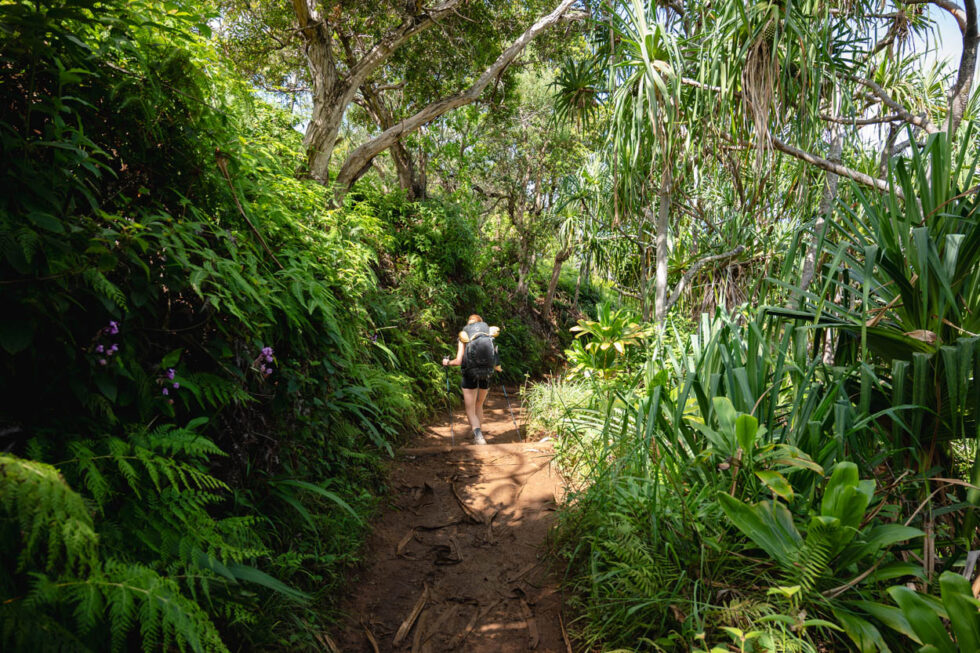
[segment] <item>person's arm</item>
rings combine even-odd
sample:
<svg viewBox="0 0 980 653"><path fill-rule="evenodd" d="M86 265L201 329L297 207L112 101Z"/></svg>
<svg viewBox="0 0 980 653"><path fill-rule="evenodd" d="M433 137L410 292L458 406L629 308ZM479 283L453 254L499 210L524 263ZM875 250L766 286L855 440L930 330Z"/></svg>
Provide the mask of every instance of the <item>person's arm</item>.
<svg viewBox="0 0 980 653"><path fill-rule="evenodd" d="M443 365L456 366L460 366L462 362L464 350L464 344L460 341L458 343L457 354L455 358L451 360L447 357L444 357L443 361Z"/></svg>

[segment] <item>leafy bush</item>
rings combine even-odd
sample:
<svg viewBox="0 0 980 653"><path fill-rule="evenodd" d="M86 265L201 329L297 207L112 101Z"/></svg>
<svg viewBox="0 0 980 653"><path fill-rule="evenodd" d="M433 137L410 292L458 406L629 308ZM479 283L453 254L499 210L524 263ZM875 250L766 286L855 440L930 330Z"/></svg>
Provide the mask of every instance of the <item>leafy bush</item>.
<svg viewBox="0 0 980 653"><path fill-rule="evenodd" d="M365 188L340 209L328 209L323 187L295 176L301 141L289 117L260 102L221 67L206 38L209 18L153 2L63 0L2 4L0 152L7 164L0 173L0 285L5 307L0 326L0 431L3 435L0 538L9 554L0 565L0 642L19 649L100 650L111 640L115 649L262 650L313 645L341 588L343 568L356 562L367 520L384 485L380 461L405 433L418 428L444 390L437 352L455 335L463 300L480 296L476 221L468 207L439 202L412 203Z"/></svg>

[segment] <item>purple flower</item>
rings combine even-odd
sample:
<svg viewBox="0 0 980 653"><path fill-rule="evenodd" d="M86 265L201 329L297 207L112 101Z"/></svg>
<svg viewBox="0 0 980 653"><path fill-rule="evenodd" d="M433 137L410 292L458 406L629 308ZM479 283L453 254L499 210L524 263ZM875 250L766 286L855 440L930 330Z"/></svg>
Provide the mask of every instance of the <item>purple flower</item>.
<svg viewBox="0 0 980 653"><path fill-rule="evenodd" d="M103 366L107 365L107 360L103 358L98 360L99 364Z"/></svg>
<svg viewBox="0 0 980 653"><path fill-rule="evenodd" d="M162 394L165 396L169 395L169 389L167 388L163 388L162 390Z"/></svg>
<svg viewBox="0 0 980 653"><path fill-rule="evenodd" d="M378 333L376 332L372 334L371 339L372 342L377 342L379 337Z"/></svg>
<svg viewBox="0 0 980 653"><path fill-rule="evenodd" d="M274 360L273 356L269 355L268 354L265 358L266 362L270 363Z"/></svg>
<svg viewBox="0 0 980 653"><path fill-rule="evenodd" d="M166 373L166 375L169 380L173 380L175 377L175 371L173 368L169 368Z"/></svg>
<svg viewBox="0 0 980 653"><path fill-rule="evenodd" d="M119 326L117 321L110 321L109 326L104 329L104 332L110 335L115 335L119 333Z"/></svg>
<svg viewBox="0 0 980 653"><path fill-rule="evenodd" d="M273 371L271 368L268 368L264 370L265 377L266 376L270 375Z"/></svg>
<svg viewBox="0 0 980 653"><path fill-rule="evenodd" d="M103 353L104 351L104 346L101 344L100 344L96 346L95 351L99 353Z"/></svg>
<svg viewBox="0 0 980 653"><path fill-rule="evenodd" d="M117 352L118 350L118 344L113 343L110 349L110 352Z"/></svg>
<svg viewBox="0 0 980 653"><path fill-rule="evenodd" d="M172 386L175 389L179 389L180 387L180 386L179 382L174 382Z"/></svg>

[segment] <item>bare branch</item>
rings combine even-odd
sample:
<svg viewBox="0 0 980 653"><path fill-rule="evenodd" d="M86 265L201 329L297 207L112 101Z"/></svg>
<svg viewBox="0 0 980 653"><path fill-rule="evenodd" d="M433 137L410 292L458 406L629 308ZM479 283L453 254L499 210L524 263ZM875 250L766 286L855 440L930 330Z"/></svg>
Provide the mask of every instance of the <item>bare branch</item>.
<svg viewBox="0 0 980 653"><path fill-rule="evenodd" d="M903 120L921 128L930 134L940 131L927 118L916 116L912 114L903 106L892 98L883 87L871 80L847 74L846 78L867 87L886 105L895 111Z"/></svg>
<svg viewBox="0 0 980 653"><path fill-rule="evenodd" d="M820 114L820 118L824 121L853 126L863 126L867 125L888 123L903 120L902 116L896 113L874 118L865 118L834 116L824 114Z"/></svg>
<svg viewBox="0 0 980 653"><path fill-rule="evenodd" d="M715 261L731 259L745 251L745 245L739 245L734 249L721 254L707 256L695 262L684 274L675 287L666 305L665 310L669 311L672 306L678 301L686 286L702 267Z"/></svg>
<svg viewBox="0 0 980 653"><path fill-rule="evenodd" d="M770 139L777 150L804 161L824 170L852 180L885 193L892 192L901 199L905 199L904 194L899 186L892 187L888 181L865 174L829 160L804 151L787 144L774 136Z"/></svg>

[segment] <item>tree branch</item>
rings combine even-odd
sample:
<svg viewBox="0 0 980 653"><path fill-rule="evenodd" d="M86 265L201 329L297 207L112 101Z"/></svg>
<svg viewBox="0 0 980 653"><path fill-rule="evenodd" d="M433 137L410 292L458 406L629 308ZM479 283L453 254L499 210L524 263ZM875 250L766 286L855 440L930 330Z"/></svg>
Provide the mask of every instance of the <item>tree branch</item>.
<svg viewBox="0 0 980 653"><path fill-rule="evenodd" d="M726 260L735 257L745 251L745 245L740 245L733 249L724 253L715 255L711 255L698 260L687 270L679 281L666 304L665 311L669 311L672 307L679 299L685 287L701 268L710 263L721 260Z"/></svg>
<svg viewBox="0 0 980 653"><path fill-rule="evenodd" d="M855 117L851 118L824 114L820 114L820 118L825 121L830 122L853 126L863 126L867 125L889 123L904 119L898 113L890 114L876 118L864 118L860 119Z"/></svg>
<svg viewBox="0 0 980 653"><path fill-rule="evenodd" d="M951 14L957 22L961 32L966 33L968 19L967 14L964 10L957 6L956 3L949 0L902 0L903 4L907 5L928 4L932 4L945 10ZM971 0L966 0L968 7L967 11L969 11L969 4L971 4Z"/></svg>
<svg viewBox="0 0 980 653"><path fill-rule="evenodd" d="M978 34L978 21L977 8L975 0L964 0L965 10L965 24L961 25L963 49L956 79L949 93L949 111L946 125L946 129L952 140L964 115L969 100L973 82L975 76L980 38Z"/></svg>
<svg viewBox="0 0 980 653"><path fill-rule="evenodd" d="M787 144L774 136L770 138L776 149L824 170L852 180L885 193L892 192L901 199L905 199L903 191L897 186L893 187L885 180L873 177L829 160L809 153Z"/></svg>
<svg viewBox="0 0 980 653"><path fill-rule="evenodd" d="M462 93L439 100L430 104L417 113L386 130L380 135L356 148L348 157L341 169L336 180L336 194L338 201L359 177L368 162L380 153L388 148L404 134L413 132L444 114L461 106L474 102L495 77L501 74L534 37L539 33L557 21L576 0L561 0L558 6L549 14L539 19L499 56L480 76L475 83Z"/></svg>
<svg viewBox="0 0 980 653"><path fill-rule="evenodd" d="M939 131L928 119L911 114L906 108L892 98L883 87L871 80L851 75L847 75L845 78L868 87L883 103L891 108L904 120L923 129L929 134L936 133Z"/></svg>

